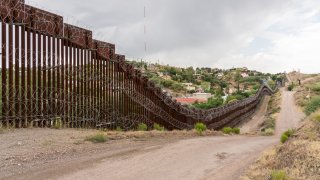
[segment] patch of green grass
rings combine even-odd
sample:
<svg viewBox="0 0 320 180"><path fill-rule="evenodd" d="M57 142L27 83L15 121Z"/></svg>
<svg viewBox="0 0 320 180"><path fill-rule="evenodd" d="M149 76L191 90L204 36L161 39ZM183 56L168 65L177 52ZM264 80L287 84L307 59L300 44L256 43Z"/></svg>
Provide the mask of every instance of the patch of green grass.
<svg viewBox="0 0 320 180"><path fill-rule="evenodd" d="M316 96L312 98L310 102L306 105L305 112L308 116L309 115L314 112L318 110L320 107L320 96Z"/></svg>
<svg viewBox="0 0 320 180"><path fill-rule="evenodd" d="M271 173L271 179L274 180L287 180L289 179L285 172L286 171L280 170L273 170Z"/></svg>
<svg viewBox="0 0 320 180"><path fill-rule="evenodd" d="M153 124L153 129L159 131L163 131L166 129L164 127L156 123Z"/></svg>
<svg viewBox="0 0 320 180"><path fill-rule="evenodd" d="M315 92L320 92L320 83L317 83L312 85L311 84L310 89Z"/></svg>
<svg viewBox="0 0 320 180"><path fill-rule="evenodd" d="M86 137L85 141L86 139L86 141L90 141L94 143L102 143L107 141L107 137L106 135L102 133L100 133L90 136Z"/></svg>
<svg viewBox="0 0 320 180"><path fill-rule="evenodd" d="M146 124L144 123L139 123L137 129L139 131L147 131L148 128Z"/></svg>
<svg viewBox="0 0 320 180"><path fill-rule="evenodd" d="M238 128L224 127L222 130L223 133L226 134L240 134L240 129Z"/></svg>
<svg viewBox="0 0 320 180"><path fill-rule="evenodd" d="M194 126L194 128L197 132L198 134L202 134L207 128L205 124L201 123L196 123Z"/></svg>

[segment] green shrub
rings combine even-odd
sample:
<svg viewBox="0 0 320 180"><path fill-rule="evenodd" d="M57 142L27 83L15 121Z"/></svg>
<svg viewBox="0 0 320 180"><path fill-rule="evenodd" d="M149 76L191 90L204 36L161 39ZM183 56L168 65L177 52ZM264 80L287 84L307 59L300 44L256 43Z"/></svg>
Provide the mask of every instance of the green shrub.
<svg viewBox="0 0 320 180"><path fill-rule="evenodd" d="M274 129L270 128L267 129L264 130L264 132L263 130L261 134L264 136L270 136L274 135Z"/></svg>
<svg viewBox="0 0 320 180"><path fill-rule="evenodd" d="M184 90L184 88L183 84L179 83L173 83L171 86L172 89L176 91L180 91Z"/></svg>
<svg viewBox="0 0 320 180"><path fill-rule="evenodd" d="M282 143L285 143L288 139L289 138L286 134L282 134L280 140Z"/></svg>
<svg viewBox="0 0 320 180"><path fill-rule="evenodd" d="M164 127L156 123L153 124L153 129L159 131L163 131L166 129Z"/></svg>
<svg viewBox="0 0 320 180"><path fill-rule="evenodd" d="M307 105L305 109L305 113L308 115L309 115L314 112L320 108L320 96L317 96L311 99L311 100Z"/></svg>
<svg viewBox="0 0 320 180"><path fill-rule="evenodd" d="M249 97L250 96L249 93L245 92L238 92L233 94L228 96L226 100L227 103L230 103L231 101L238 100L240 101L244 99Z"/></svg>
<svg viewBox="0 0 320 180"><path fill-rule="evenodd" d="M58 129L62 128L62 121L60 117L56 117L53 122L53 128Z"/></svg>
<svg viewBox="0 0 320 180"><path fill-rule="evenodd" d="M218 97L211 97L211 99L210 97L206 103L195 103L192 105L196 108L203 109L209 109L218 107L222 105L223 105L224 100L222 99L224 98Z"/></svg>
<svg viewBox="0 0 320 180"><path fill-rule="evenodd" d="M238 101L237 99L233 99L229 101L228 100L228 104L234 103Z"/></svg>
<svg viewBox="0 0 320 180"><path fill-rule="evenodd" d="M85 141L86 139L86 141L90 141L94 143L102 143L107 141L107 139L106 135L102 133L100 133L90 136L86 137Z"/></svg>
<svg viewBox="0 0 320 180"><path fill-rule="evenodd" d="M116 129L116 131L121 132L124 130L119 126L117 126Z"/></svg>
<svg viewBox="0 0 320 180"><path fill-rule="evenodd" d="M288 87L288 91L292 91L294 89L295 85L294 84L290 84Z"/></svg>
<svg viewBox="0 0 320 180"><path fill-rule="evenodd" d="M295 133L295 130L293 129L288 129L288 130L284 132L281 136L280 140L282 143L286 142L289 138L290 137Z"/></svg>
<svg viewBox="0 0 320 180"><path fill-rule="evenodd" d="M146 124L142 123L139 123L137 129L139 131L147 131L148 128Z"/></svg>
<svg viewBox="0 0 320 180"><path fill-rule="evenodd" d="M289 129L283 133L288 137L292 136L294 134L295 130L293 129Z"/></svg>
<svg viewBox="0 0 320 180"><path fill-rule="evenodd" d="M240 128L233 128L233 133L236 134L240 134Z"/></svg>
<svg viewBox="0 0 320 180"><path fill-rule="evenodd" d="M194 129L200 134L202 134L207 128L205 124L201 123L197 123L194 125Z"/></svg>
<svg viewBox="0 0 320 180"><path fill-rule="evenodd" d="M233 131L234 130L230 127L224 127L222 130L223 133L226 134L231 134Z"/></svg>
<svg viewBox="0 0 320 180"><path fill-rule="evenodd" d="M271 179L274 180L287 180L289 179L286 174L285 171L281 170L273 170L271 173Z"/></svg>
<svg viewBox="0 0 320 180"><path fill-rule="evenodd" d="M174 83L174 81L170 80L163 80L161 81L161 85L162 85L167 88L170 88Z"/></svg>

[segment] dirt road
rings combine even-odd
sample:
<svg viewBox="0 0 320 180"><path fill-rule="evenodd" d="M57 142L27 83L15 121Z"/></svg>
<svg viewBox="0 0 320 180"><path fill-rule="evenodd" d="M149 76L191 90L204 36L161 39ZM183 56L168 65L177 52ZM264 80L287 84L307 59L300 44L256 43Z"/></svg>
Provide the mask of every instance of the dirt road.
<svg viewBox="0 0 320 180"><path fill-rule="evenodd" d="M71 160L61 160L36 169L31 169L26 173L10 177L10 179L114 179L198 179L238 179L244 171L260 154L265 149L279 142L279 134L288 128L297 126L303 114L297 110L294 105L292 92L282 91L283 97L281 110L277 125L276 131L277 136L270 137L254 136L226 136L202 137L178 140L165 143L147 143L137 146L136 143L127 143L126 146L119 151L100 151L95 153L85 154Z"/></svg>
<svg viewBox="0 0 320 180"><path fill-rule="evenodd" d="M276 136L280 136L282 132L286 131L288 129L293 127L297 127L304 116L304 115L295 104L294 99L294 93L296 92L285 91L283 88L282 90L282 94L281 111L279 117L278 121L277 119L276 130Z"/></svg>

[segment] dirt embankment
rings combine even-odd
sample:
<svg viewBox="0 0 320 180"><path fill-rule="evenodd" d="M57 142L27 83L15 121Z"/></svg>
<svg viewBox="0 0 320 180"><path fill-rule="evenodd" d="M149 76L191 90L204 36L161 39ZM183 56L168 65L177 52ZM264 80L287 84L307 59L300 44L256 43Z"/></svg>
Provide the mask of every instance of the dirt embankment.
<svg viewBox="0 0 320 180"><path fill-rule="evenodd" d="M320 111L314 113L310 116L304 119L302 124L290 138L287 142L269 150L265 152L263 156L258 159L256 163L252 166L243 179L270 179L271 175L277 173L281 172L285 176L290 179L301 179L316 180L320 179ZM309 79L300 87L296 88L297 92L295 95L295 99L297 103L303 107L305 104L300 101L305 100L307 94L309 94L307 86L312 84L318 82L317 79ZM311 91L311 97L313 94Z"/></svg>

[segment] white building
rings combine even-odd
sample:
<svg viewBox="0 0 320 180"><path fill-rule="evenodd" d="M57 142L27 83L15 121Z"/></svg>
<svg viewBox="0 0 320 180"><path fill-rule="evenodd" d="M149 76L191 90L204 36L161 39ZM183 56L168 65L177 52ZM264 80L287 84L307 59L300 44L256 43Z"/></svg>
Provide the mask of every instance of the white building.
<svg viewBox="0 0 320 180"><path fill-rule="evenodd" d="M207 99L213 96L212 95L211 93L193 93L193 97L195 98L202 99Z"/></svg>
<svg viewBox="0 0 320 180"><path fill-rule="evenodd" d="M196 87L192 84L194 83L182 83L187 91L195 91L196 89Z"/></svg>

